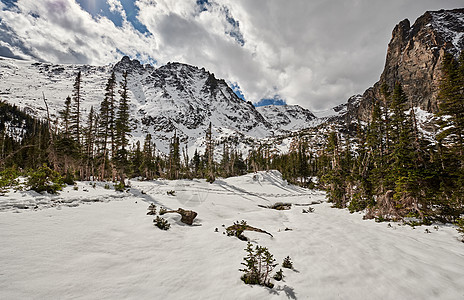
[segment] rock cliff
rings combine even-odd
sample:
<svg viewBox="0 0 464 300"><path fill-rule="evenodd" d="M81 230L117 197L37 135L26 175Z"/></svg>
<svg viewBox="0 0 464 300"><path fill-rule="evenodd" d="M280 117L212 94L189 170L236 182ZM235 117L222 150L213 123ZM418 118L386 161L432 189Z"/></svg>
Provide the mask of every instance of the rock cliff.
<svg viewBox="0 0 464 300"><path fill-rule="evenodd" d="M408 19L401 21L393 30L387 53L385 66L379 81L372 87L366 90L357 106L348 111L344 118L348 121L358 116L361 120L369 119L373 101L382 99L380 92L381 85L385 82L391 90L397 81L402 84L405 92L410 100L410 105L432 113L438 110L437 96L441 75L441 65L444 54L448 52L458 56L460 51L464 50L464 9L430 11L418 18L412 26Z"/></svg>

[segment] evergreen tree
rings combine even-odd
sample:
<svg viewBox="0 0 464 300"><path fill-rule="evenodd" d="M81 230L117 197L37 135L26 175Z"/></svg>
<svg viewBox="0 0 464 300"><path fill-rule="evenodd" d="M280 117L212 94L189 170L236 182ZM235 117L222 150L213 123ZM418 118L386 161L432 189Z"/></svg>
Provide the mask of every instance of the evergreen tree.
<svg viewBox="0 0 464 300"><path fill-rule="evenodd" d="M124 182L125 174L129 165L127 160L128 154L128 148L129 136L131 131L130 126L129 104L128 83L128 74L126 70L123 74L123 79L121 83L121 88L119 92L120 98L116 121L115 123L116 127L116 155L115 160L117 164L119 171L119 177L122 185Z"/></svg>
<svg viewBox="0 0 464 300"><path fill-rule="evenodd" d="M71 106L71 98L72 97L68 96L65 101L65 108L59 112L59 116L60 116L62 120L63 128L64 132L63 133L65 138L69 138L70 126Z"/></svg>
<svg viewBox="0 0 464 300"><path fill-rule="evenodd" d="M95 131L97 121L97 117L94 112L93 106L92 106L89 113L87 120L87 125L84 132L85 136L84 137L84 147L85 151L84 155L86 162L86 178L90 180L90 175L94 173L93 167L94 169L94 151L96 132Z"/></svg>
<svg viewBox="0 0 464 300"><path fill-rule="evenodd" d="M172 179L179 179L180 177L180 164L181 166L180 157L180 142L176 132L175 131L173 138L171 139L169 157L169 178Z"/></svg>
<svg viewBox="0 0 464 300"><path fill-rule="evenodd" d="M127 71L123 73L123 79L121 83L121 90L119 91L120 97L119 105L117 113L116 124L116 142L117 148L122 159L126 160L127 156L127 149L129 136L131 131L130 126L129 98L128 91L128 75Z"/></svg>
<svg viewBox="0 0 464 300"><path fill-rule="evenodd" d="M81 113L80 106L82 101L81 92L81 86L82 80L81 75L81 71L79 71L76 76L75 81L73 85L73 103L70 118L70 127L72 135L74 139L77 143L81 143Z"/></svg>
<svg viewBox="0 0 464 300"><path fill-rule="evenodd" d="M143 176L148 179L153 179L154 177L155 165L155 147L153 143L152 142L152 138L151 134L148 133L145 138L144 142L143 151L143 156L142 160L141 169Z"/></svg>
<svg viewBox="0 0 464 300"><path fill-rule="evenodd" d="M214 155L214 143L212 137L212 125L210 121L206 134L206 148L205 152L207 172L206 177L207 175L207 181L211 183L215 181L215 176Z"/></svg>

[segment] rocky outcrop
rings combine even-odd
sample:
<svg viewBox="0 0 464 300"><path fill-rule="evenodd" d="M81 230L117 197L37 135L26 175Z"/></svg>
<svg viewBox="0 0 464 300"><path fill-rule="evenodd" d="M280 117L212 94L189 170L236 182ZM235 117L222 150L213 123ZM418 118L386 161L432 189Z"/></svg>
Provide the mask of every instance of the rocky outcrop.
<svg viewBox="0 0 464 300"><path fill-rule="evenodd" d="M188 225L192 225L195 218L196 218L197 214L195 211L187 210L181 209L183 208L178 208L178 210L164 211L159 213L162 215L168 213L177 213L181 215L181 222L186 224Z"/></svg>
<svg viewBox="0 0 464 300"><path fill-rule="evenodd" d="M357 106L348 111L349 118L358 117L362 120L369 120L373 101L382 99L380 92L380 88L383 82L392 89L396 82L400 82L410 101L410 106L419 107L423 110L435 113L438 109L437 95L441 76L441 62L446 51L457 56L464 47L464 9L456 9L454 10L443 10L426 13L417 19L411 27L410 21L406 19L402 21L394 28L388 48L385 66L379 81L372 87L366 90Z"/></svg>

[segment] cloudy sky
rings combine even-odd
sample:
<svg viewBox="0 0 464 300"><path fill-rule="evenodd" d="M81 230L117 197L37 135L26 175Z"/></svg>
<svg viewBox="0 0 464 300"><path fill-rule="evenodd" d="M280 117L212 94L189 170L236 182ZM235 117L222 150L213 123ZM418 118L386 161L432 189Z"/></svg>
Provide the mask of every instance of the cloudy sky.
<svg viewBox="0 0 464 300"><path fill-rule="evenodd" d="M407 18L413 21L427 10L450 9L464 6L461 0L243 0L16 0L0 0L0 55L3 56L60 63L80 63L101 65L115 62L125 55L159 66L171 61L177 61L203 67L224 79L248 100L256 103L263 99L281 99L290 104L297 104L314 111L322 110L344 102L352 95L360 93L377 81L383 68L388 43L394 26L403 19Z"/></svg>

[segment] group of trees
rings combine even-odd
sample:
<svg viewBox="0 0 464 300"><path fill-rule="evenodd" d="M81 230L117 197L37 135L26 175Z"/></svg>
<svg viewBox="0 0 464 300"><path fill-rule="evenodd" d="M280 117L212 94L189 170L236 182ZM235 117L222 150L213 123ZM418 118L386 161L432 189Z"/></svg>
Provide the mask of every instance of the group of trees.
<svg viewBox="0 0 464 300"><path fill-rule="evenodd" d="M464 52L457 61L450 53L445 55L443 63L443 75L438 99L439 103L439 111L436 115L438 127L435 139L425 135L417 125L416 112L412 109L400 83L391 88L384 84L381 89L383 99L373 103L371 118L367 125L358 125L357 135L353 138L346 137L342 140L340 135L334 132L329 135L324 153L319 158L323 167L319 173L323 185L327 191L329 199L337 207L347 207L354 211L368 209L367 217L376 217L380 219L391 219L414 216L424 221L436 220L453 221L464 211L464 159L463 155L464 113Z"/></svg>

